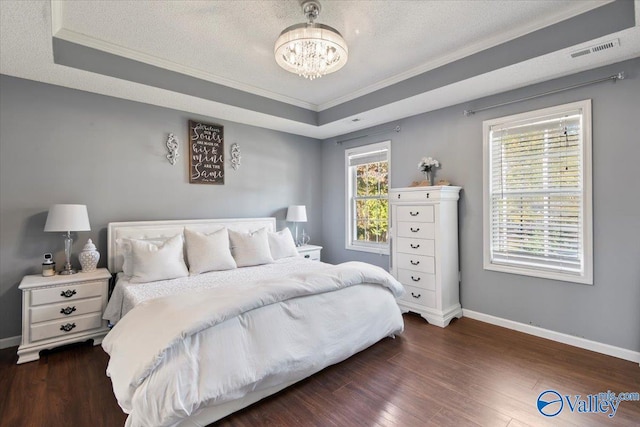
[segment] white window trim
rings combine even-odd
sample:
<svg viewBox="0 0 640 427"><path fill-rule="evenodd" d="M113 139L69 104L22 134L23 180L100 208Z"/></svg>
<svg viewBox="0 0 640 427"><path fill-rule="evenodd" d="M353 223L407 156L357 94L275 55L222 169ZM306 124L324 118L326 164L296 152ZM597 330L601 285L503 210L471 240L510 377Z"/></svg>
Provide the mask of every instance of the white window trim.
<svg viewBox="0 0 640 427"><path fill-rule="evenodd" d="M483 249L484 269L489 270L556 280L593 285L593 227L592 194L592 130L591 99L580 101L495 119L483 122ZM541 270L530 267L517 267L494 263L491 259L491 232L490 228L491 214L490 186L491 180L490 147L489 132L491 127L506 121L525 120L549 114L554 114L573 109L581 109L583 116L583 144L582 149L583 165L583 186L582 191L583 203L583 216L582 233L584 245L582 274L569 273Z"/></svg>
<svg viewBox="0 0 640 427"><path fill-rule="evenodd" d="M389 255L389 243L366 243L362 242L354 243L351 238L353 232L351 219L353 214L350 193L353 185L352 178L350 171L349 160L350 156L378 150L387 149L389 180L389 188L391 188L390 184L391 164L391 140L380 142L352 148L345 150L345 249L380 254L385 255Z"/></svg>

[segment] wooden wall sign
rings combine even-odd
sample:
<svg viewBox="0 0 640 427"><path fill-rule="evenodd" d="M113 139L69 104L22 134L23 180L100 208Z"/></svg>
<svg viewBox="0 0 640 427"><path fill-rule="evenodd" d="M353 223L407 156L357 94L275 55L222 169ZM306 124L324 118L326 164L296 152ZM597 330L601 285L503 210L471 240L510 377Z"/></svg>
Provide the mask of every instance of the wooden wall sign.
<svg viewBox="0 0 640 427"><path fill-rule="evenodd" d="M190 172L190 183L211 184L224 184L224 143L223 126L219 125L199 122L189 120Z"/></svg>

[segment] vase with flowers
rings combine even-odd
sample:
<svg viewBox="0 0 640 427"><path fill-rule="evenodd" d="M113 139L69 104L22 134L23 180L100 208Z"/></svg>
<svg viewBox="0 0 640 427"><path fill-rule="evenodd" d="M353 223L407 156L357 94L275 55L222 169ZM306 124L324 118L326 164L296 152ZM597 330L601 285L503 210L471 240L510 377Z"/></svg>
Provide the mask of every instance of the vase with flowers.
<svg viewBox="0 0 640 427"><path fill-rule="evenodd" d="M435 169L440 167L439 161L431 157L423 157L419 164L419 169L425 176L426 181L428 181L428 185L435 185L434 174L435 176Z"/></svg>

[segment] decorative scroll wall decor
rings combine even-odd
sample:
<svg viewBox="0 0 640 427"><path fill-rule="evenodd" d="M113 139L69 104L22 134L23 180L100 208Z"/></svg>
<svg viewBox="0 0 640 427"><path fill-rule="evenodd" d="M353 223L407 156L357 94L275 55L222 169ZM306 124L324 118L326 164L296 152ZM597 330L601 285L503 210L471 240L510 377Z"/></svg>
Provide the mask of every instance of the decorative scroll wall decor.
<svg viewBox="0 0 640 427"><path fill-rule="evenodd" d="M190 183L213 184L224 184L224 145L223 126L214 124L203 123L189 120L190 171Z"/></svg>
<svg viewBox="0 0 640 427"><path fill-rule="evenodd" d="M231 163L234 170L236 170L240 167L241 159L241 154L239 145L237 143L233 143L230 150L231 158Z"/></svg>
<svg viewBox="0 0 640 427"><path fill-rule="evenodd" d="M179 142L172 133L169 133L168 138L166 144L168 151L169 149L169 154L166 156L171 165L175 165L178 157L179 157L178 149L179 147Z"/></svg>

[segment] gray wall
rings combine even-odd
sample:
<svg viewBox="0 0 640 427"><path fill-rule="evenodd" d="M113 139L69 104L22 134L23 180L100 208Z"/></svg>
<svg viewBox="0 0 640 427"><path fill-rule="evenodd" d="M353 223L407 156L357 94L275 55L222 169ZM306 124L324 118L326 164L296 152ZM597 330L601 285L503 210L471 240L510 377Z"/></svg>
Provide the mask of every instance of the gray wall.
<svg viewBox="0 0 640 427"><path fill-rule="evenodd" d="M344 211L344 148L392 139L391 186L403 188L421 177L416 164L422 156L432 156L441 161L442 167L436 171L436 179L445 179L463 187L459 208L461 288L461 300L463 308L640 352L640 198L638 194L640 186L640 58L610 66L456 106L408 118L401 121L402 132L364 138L337 145L334 139L324 141L322 153L323 187L324 259L334 263L352 259L367 261L387 268L388 257L345 250ZM593 115L594 286L584 285L483 270L482 211L482 121L489 119L589 98L592 99ZM616 83L602 83L478 113L470 117L463 116L463 110L470 105L478 108L560 88L614 74L625 70L627 79ZM373 132L365 130L346 137ZM390 128L390 124L378 128Z"/></svg>
<svg viewBox="0 0 640 427"><path fill-rule="evenodd" d="M460 204L460 262L462 274L461 297L464 308L633 350L640 351L640 212L638 160L640 156L640 83L640 58L470 103L477 108L624 71L628 79L615 84L603 83L479 113L471 117L463 117L464 104L401 120L402 132L357 139L336 146L334 138L325 142L190 114L0 75L0 339L20 335L21 297L17 287L23 274L39 272L42 252L54 251L59 265L63 260L61 236L42 232L48 206L57 203L87 203L93 231L80 233L73 252L77 254L88 237L97 242L99 250L106 255L106 224L111 221L225 217L276 216L283 228L287 204L307 204L309 219L306 227L315 243L324 245L323 259L333 263L361 259L387 268L389 257L344 250L344 148L392 139L392 187L403 187L420 178L416 163L427 154L443 162L435 178L444 178L464 188ZM588 98L593 99L594 217L594 287L482 270L482 120ZM164 142L170 131L184 142L189 118L224 124L227 146L238 141L243 153L241 169L234 171L227 165L225 186L188 185L186 150L175 167L166 162Z"/></svg>
<svg viewBox="0 0 640 427"><path fill-rule="evenodd" d="M321 243L321 215L320 168L321 143L317 140L118 99L0 75L0 339L19 335L21 331L21 294L17 287L23 275L39 273L43 252L54 252L58 267L64 262L63 239L59 234L43 232L48 206L58 203L87 204L92 231L77 233L72 259L78 267L77 255L88 238L93 239L102 255L100 266L106 266L106 224L115 221L272 216L277 217L279 229L285 226L286 207L290 204L303 204L307 206L309 222L304 227L312 237L312 243ZM225 186L188 184L187 128L189 119L201 120L224 125L226 154L232 142L241 146L242 162L240 169L234 172L227 159ZM181 142L179 162L172 167L166 159L166 137L171 131Z"/></svg>

